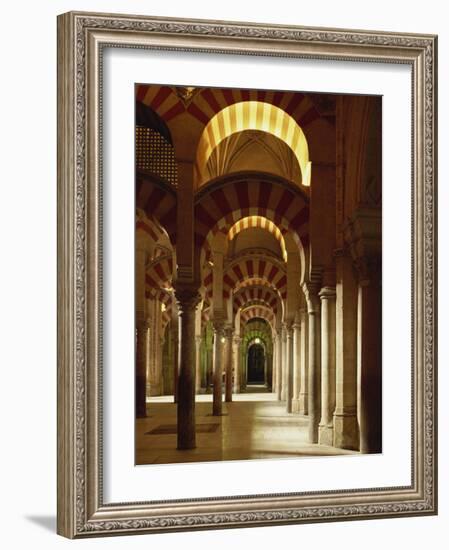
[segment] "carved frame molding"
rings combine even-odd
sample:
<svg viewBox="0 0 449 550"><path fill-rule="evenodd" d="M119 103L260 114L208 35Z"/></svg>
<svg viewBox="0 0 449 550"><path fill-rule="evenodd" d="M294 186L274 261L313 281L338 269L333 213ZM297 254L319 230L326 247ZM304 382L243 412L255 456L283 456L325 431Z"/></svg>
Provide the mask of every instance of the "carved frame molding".
<svg viewBox="0 0 449 550"><path fill-rule="evenodd" d="M58 17L58 525L58 533L71 538L91 536L282 524L321 521L435 514L437 510L436 369L436 116L437 36L213 21L70 12ZM145 48L336 60L409 64L412 69L412 114L413 134L412 215L413 368L412 401L412 485L403 487L263 495L135 503L104 504L102 496L102 328L101 305L102 283L102 206L101 121L102 51L104 47Z"/></svg>

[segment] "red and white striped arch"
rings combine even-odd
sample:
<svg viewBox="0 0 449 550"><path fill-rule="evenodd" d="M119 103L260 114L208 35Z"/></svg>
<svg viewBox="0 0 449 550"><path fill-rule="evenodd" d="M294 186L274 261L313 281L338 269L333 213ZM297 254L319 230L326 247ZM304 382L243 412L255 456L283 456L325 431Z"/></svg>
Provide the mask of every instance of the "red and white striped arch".
<svg viewBox="0 0 449 550"><path fill-rule="evenodd" d="M217 232L221 232L227 235L233 226L243 219L252 216L257 216L267 219L282 233L291 232L299 247L304 249L309 241L309 215L308 198L299 190L278 176L264 174L252 172L247 172L220 177L212 184L203 188L197 195L195 201L195 244L200 247L211 248L212 241Z"/></svg>
<svg viewBox="0 0 449 550"><path fill-rule="evenodd" d="M155 259L147 268L145 276L145 289L147 298L155 299L157 294L161 289L166 290L170 289L172 287L173 273L173 259L171 255L167 256L162 256Z"/></svg>
<svg viewBox="0 0 449 550"><path fill-rule="evenodd" d="M258 318L265 319L270 325L273 328L275 324L275 317L273 313L270 309L265 306L261 305L253 305L248 308L241 311L241 321L244 325L253 319Z"/></svg>
<svg viewBox="0 0 449 550"><path fill-rule="evenodd" d="M164 234L164 230L153 217L149 218L146 216L144 217L138 217L136 223L136 230L137 232L141 231L151 238L154 243L157 243Z"/></svg>
<svg viewBox="0 0 449 550"><path fill-rule="evenodd" d="M225 88L214 88L192 89L191 101L184 101L180 95L182 88L176 87L140 84L136 88L136 100L151 107L168 124L178 116L186 112L204 126L219 112L230 105L244 101L259 101L269 103L282 109L289 115L302 127L306 127L315 120L319 118L320 114L309 96L298 92L233 89Z"/></svg>
<svg viewBox="0 0 449 550"><path fill-rule="evenodd" d="M257 302L267 306L272 310L275 315L278 313L279 297L270 287L258 286L253 286L251 287L243 287L240 291L233 295L233 311L235 315L240 308L243 308L250 304Z"/></svg>
<svg viewBox="0 0 449 550"><path fill-rule="evenodd" d="M257 279L278 290L281 299L284 300L287 295L287 281L285 269L282 264L269 257L261 258L245 256L236 261L232 262L223 275L223 296L226 300L230 297L231 291L235 290L238 284L250 280Z"/></svg>
<svg viewBox="0 0 449 550"><path fill-rule="evenodd" d="M242 231L253 228L257 228L266 230L274 236L279 243L284 261L287 261L287 256L284 237L282 232L273 222L262 216L248 216L236 222L231 228L228 233L228 240L230 241Z"/></svg>
<svg viewBox="0 0 449 550"><path fill-rule="evenodd" d="M176 231L177 199L176 190L167 184L157 180L152 176L137 171L136 178L136 207L144 211L146 215L149 219L154 219L167 233L173 245L176 241Z"/></svg>

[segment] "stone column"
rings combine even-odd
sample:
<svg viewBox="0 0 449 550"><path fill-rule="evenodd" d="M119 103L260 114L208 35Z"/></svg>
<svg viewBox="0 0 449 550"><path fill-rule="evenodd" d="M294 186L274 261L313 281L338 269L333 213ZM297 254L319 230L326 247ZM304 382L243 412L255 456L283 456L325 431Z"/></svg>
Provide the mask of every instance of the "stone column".
<svg viewBox="0 0 449 550"><path fill-rule="evenodd" d="M319 429L319 443L325 445L333 446L333 416L335 408L335 325L336 317L335 308L336 292L334 287L323 287L319 294L321 301L321 419Z"/></svg>
<svg viewBox="0 0 449 550"><path fill-rule="evenodd" d="M177 403L178 397L179 367L179 326L175 326L174 326L172 331L173 347L173 386L174 402ZM179 324L179 319L176 324L177 325Z"/></svg>
<svg viewBox="0 0 449 550"><path fill-rule="evenodd" d="M151 317L148 317L146 321L147 325L146 340L146 344L145 361L146 369L145 367L146 373L146 396L150 396L151 387L150 383L151 375L151 356L152 344L151 342L152 338ZM149 307L147 307L147 311L151 311Z"/></svg>
<svg viewBox="0 0 449 550"><path fill-rule="evenodd" d="M272 392L275 393L277 392L277 341L275 333L273 336L273 361L272 382Z"/></svg>
<svg viewBox="0 0 449 550"><path fill-rule="evenodd" d="M136 417L141 418L146 417L146 357L148 333L148 326L146 321L140 321L138 320L136 324L136 371L135 394Z"/></svg>
<svg viewBox="0 0 449 550"><path fill-rule="evenodd" d="M147 376L147 395L154 396L163 395L163 382L162 363L164 335L161 332L161 317L160 302L156 300L152 300L151 307L151 328L149 331L149 342L148 351L149 357L147 363L148 363Z"/></svg>
<svg viewBox="0 0 449 550"><path fill-rule="evenodd" d="M321 410L321 386L320 382L321 376L320 338L321 334L320 319L320 302L318 296L318 288L316 284L310 283L304 284L304 290L306 297L308 312L308 406L309 424L308 439L310 443L318 443L318 432Z"/></svg>
<svg viewBox="0 0 449 550"><path fill-rule="evenodd" d="M241 346L240 349L240 387L245 391L246 391L247 385L247 369L248 347L247 345L245 346Z"/></svg>
<svg viewBox="0 0 449 550"><path fill-rule="evenodd" d="M200 393L201 387L201 354L200 352L202 339L201 335L197 335L195 338L196 349L195 362L195 375L196 373L195 382L195 390L196 394Z"/></svg>
<svg viewBox="0 0 449 550"><path fill-rule="evenodd" d="M301 328L300 339L301 337L300 346L300 384L299 403L298 412L303 415L308 415L308 316L306 308L300 308L300 315Z"/></svg>
<svg viewBox="0 0 449 550"><path fill-rule="evenodd" d="M381 264L382 238L381 209L377 206L365 206L357 209L352 215L345 228L345 234L358 275L357 302L357 412L360 434L360 453L377 453L382 451L382 315Z"/></svg>
<svg viewBox="0 0 449 550"><path fill-rule="evenodd" d="M233 388L234 393L240 393L240 367L241 351L240 347L241 339L239 336L234 336L233 340L234 348L234 367L235 371L234 376L234 390Z"/></svg>
<svg viewBox="0 0 449 550"><path fill-rule="evenodd" d="M286 392L285 391L286 409L287 413L292 413L293 386L293 366L294 360L293 356L294 352L293 337L293 328L290 322L286 327L286 335L287 339L286 346Z"/></svg>
<svg viewBox="0 0 449 550"><path fill-rule="evenodd" d="M146 356L148 335L147 330L145 300L145 277L146 251L143 243L139 239L136 243L135 264L135 303L136 310L135 321L136 325L135 342L136 357L135 370L135 401L136 417L141 418L146 416L146 378L147 358Z"/></svg>
<svg viewBox="0 0 449 550"><path fill-rule="evenodd" d="M296 413L299 412L300 406L301 374L301 350L300 346L301 334L301 325L299 320L295 320L293 327L293 388L292 411Z"/></svg>
<svg viewBox="0 0 449 550"><path fill-rule="evenodd" d="M225 402L232 402L233 378L232 346L233 332L232 328L226 327L224 332L225 336L225 352L224 356L225 374Z"/></svg>
<svg viewBox="0 0 449 550"><path fill-rule="evenodd" d="M287 350L287 329L285 324L283 324L282 329L282 359L281 378L282 382L281 395L281 399L282 401L286 400L287 392L288 377Z"/></svg>
<svg viewBox="0 0 449 550"><path fill-rule="evenodd" d="M181 450L186 449L192 449L196 447L195 406L195 315L196 307L201 298L197 290L189 289L177 289L175 293L178 306L179 318L179 357L178 380L177 425L177 439L178 443L177 448Z"/></svg>
<svg viewBox="0 0 449 550"><path fill-rule="evenodd" d="M352 261L347 251L340 249L336 253L336 275L337 279L336 290L336 405L334 415L334 447L358 450L359 446L359 439L357 415L357 288Z"/></svg>
<svg viewBox="0 0 449 550"><path fill-rule="evenodd" d="M213 355L213 415L218 416L222 415L222 376L223 372L222 355L223 323L219 322L214 322L214 332Z"/></svg>
<svg viewBox="0 0 449 550"><path fill-rule="evenodd" d="M153 395L163 395L164 391L164 379L163 375L164 357L165 333L161 326L161 331L158 338L157 342L157 369L155 373L156 379L156 383L154 386L154 393L152 392Z"/></svg>
<svg viewBox="0 0 449 550"><path fill-rule="evenodd" d="M372 278L371 280L363 279L359 282L358 295L358 413L360 433L360 453L380 453L382 449L382 321L382 301L380 279Z"/></svg>
<svg viewBox="0 0 449 550"><path fill-rule="evenodd" d="M281 329L277 329L277 335L276 339L277 347L277 386L276 391L277 389L277 399L280 400L282 399L282 333Z"/></svg>

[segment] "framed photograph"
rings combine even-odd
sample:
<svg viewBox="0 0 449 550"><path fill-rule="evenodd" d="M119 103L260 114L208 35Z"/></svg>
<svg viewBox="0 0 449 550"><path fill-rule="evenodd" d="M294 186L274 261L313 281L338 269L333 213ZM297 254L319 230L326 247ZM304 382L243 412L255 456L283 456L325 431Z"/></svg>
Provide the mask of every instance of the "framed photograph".
<svg viewBox="0 0 449 550"><path fill-rule="evenodd" d="M58 19L58 533L71 538L95 536L437 514L436 273L436 36L426 35L71 12Z"/></svg>

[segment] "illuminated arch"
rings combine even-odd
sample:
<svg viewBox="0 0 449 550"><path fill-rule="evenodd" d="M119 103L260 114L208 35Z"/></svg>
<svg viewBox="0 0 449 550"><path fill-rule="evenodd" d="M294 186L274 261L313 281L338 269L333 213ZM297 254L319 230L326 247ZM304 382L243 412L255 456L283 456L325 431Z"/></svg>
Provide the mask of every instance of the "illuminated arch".
<svg viewBox="0 0 449 550"><path fill-rule="evenodd" d="M292 150L297 158L301 170L302 182L303 186L309 186L311 177L311 163L309 159L308 144L302 129L293 118L282 109L269 103L258 101L242 101L228 106L217 113L208 123L204 129L198 144L195 171L195 176L199 188L207 180L206 171L206 164L213 150L225 139L234 133L249 130L265 131L277 137L286 143Z"/></svg>
<svg viewBox="0 0 449 550"><path fill-rule="evenodd" d="M246 324L253 319L261 319L265 320L269 324L271 328L273 328L275 319L273 312L268 308L264 306L260 305L256 306L254 305L247 308L242 309L241 314L241 320L243 324Z"/></svg>
<svg viewBox="0 0 449 550"><path fill-rule="evenodd" d="M282 177L254 172L243 172L243 173L221 176L197 192L195 198L195 243L199 250L204 246L207 259L207 251L212 248L212 242L217 232L221 232L226 236L233 225L243 218L254 215L266 218L273 222L281 231L284 236L289 231L303 256L309 241L309 200L302 190L293 186Z"/></svg>
<svg viewBox="0 0 449 550"><path fill-rule="evenodd" d="M233 294L233 311L235 315L239 309L245 307L250 304L261 303L272 309L275 315L276 315L281 305L281 299L277 292L268 286L256 285L244 287L237 292Z"/></svg>
<svg viewBox="0 0 449 550"><path fill-rule="evenodd" d="M280 245L283 259L287 262L287 254L283 235L280 229L270 220L262 216L254 215L245 217L236 222L231 228L228 233L228 240L230 241L243 230L253 228L260 228L269 231L278 241Z"/></svg>
<svg viewBox="0 0 449 550"><path fill-rule="evenodd" d="M244 255L229 264L228 268L224 271L223 280L223 295L225 299L228 299L232 291L236 292L243 286L255 282L264 286L268 285L279 292L281 299L285 299L287 291L286 282L286 273L284 265L273 258L256 255L252 256L248 256Z"/></svg>

